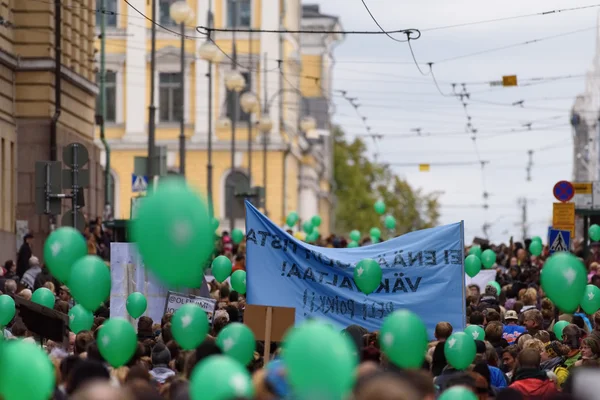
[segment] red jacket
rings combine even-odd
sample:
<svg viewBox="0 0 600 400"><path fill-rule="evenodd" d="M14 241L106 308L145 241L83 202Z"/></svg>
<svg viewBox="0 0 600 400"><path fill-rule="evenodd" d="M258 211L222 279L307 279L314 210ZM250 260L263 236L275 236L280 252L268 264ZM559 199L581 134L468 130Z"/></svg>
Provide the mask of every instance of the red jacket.
<svg viewBox="0 0 600 400"><path fill-rule="evenodd" d="M553 381L549 380L545 371L537 369L519 369L513 379L514 381L509 387L518 391L523 395L525 400L530 400L545 399L558 392L555 384Z"/></svg>

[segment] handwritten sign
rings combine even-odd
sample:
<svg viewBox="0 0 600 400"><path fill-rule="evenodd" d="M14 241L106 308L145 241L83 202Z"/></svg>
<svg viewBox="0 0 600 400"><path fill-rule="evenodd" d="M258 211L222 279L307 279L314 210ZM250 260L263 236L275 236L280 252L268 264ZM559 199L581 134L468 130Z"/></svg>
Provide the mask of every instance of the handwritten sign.
<svg viewBox="0 0 600 400"><path fill-rule="evenodd" d="M246 201L247 253L247 304L296 308L296 324L308 318L321 318L341 327L357 324L371 330L379 329L385 317L398 309L408 309L420 315L427 327L431 337L438 321L449 321L457 331L465 326L465 285L463 259L463 223L458 223L410 233L375 245L351 249L322 248L303 243L282 230ZM353 279L353 270L357 263L364 258L376 259L384 272L379 288L367 296L358 289Z"/></svg>
<svg viewBox="0 0 600 400"><path fill-rule="evenodd" d="M213 315L216 307L216 300L209 298L202 297L174 292L169 291L166 298L165 307L164 313L173 313L186 304L190 303L194 303L201 307L207 314L209 323L213 323L212 322Z"/></svg>

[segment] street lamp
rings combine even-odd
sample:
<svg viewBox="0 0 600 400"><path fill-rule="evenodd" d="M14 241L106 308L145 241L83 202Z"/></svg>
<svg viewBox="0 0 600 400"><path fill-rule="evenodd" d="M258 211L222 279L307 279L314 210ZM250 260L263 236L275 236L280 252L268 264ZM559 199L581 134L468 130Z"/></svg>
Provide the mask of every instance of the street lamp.
<svg viewBox="0 0 600 400"><path fill-rule="evenodd" d="M185 88L184 84L185 78L185 45L184 41L185 37L185 24L193 20L194 15L191 9L185 0L180 0L173 3L170 7L169 13L171 18L176 24L180 25L181 34L180 35L181 39L180 72L180 77L181 103L182 107L180 121L179 150L179 171L182 176L185 177L185 160L186 152L185 148L186 144L185 131Z"/></svg>
<svg viewBox="0 0 600 400"><path fill-rule="evenodd" d="M246 86L245 78L238 70L234 69L228 73L225 77L225 84L228 90L233 91L237 93L241 92Z"/></svg>
<svg viewBox="0 0 600 400"><path fill-rule="evenodd" d="M303 116L300 122L300 129L305 133L307 133L315 129L317 124L315 118L311 116Z"/></svg>
<svg viewBox="0 0 600 400"><path fill-rule="evenodd" d="M262 133L263 155L263 175L264 205L264 209L265 215L269 215L267 213L266 201L267 197L267 158L268 136L271 131L273 126L273 122L268 114L268 110L264 109L262 114L257 124L258 130Z"/></svg>
<svg viewBox="0 0 600 400"><path fill-rule="evenodd" d="M243 111L248 114L248 140L247 144L248 148L248 178L251 186L252 184L252 140L253 142L252 133L252 114L258 112L260 108L259 103L257 96L253 93L248 91L244 93L240 96L240 105Z"/></svg>
<svg viewBox="0 0 600 400"><path fill-rule="evenodd" d="M218 63L221 59L221 52L217 46L210 40L206 40L200 47L198 51L198 54L200 58L211 63Z"/></svg>
<svg viewBox="0 0 600 400"><path fill-rule="evenodd" d="M222 130L228 129L231 128L232 124L232 123L231 119L225 116L221 117L217 120L217 129Z"/></svg>

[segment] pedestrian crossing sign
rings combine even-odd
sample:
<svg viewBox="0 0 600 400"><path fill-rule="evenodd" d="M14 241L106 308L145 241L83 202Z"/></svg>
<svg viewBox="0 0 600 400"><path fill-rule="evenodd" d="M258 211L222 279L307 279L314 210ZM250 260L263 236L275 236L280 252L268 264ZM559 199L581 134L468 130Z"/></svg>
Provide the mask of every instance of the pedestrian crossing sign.
<svg viewBox="0 0 600 400"><path fill-rule="evenodd" d="M148 180L146 176L144 176L132 174L132 191L133 193L146 192L147 190L148 184Z"/></svg>
<svg viewBox="0 0 600 400"><path fill-rule="evenodd" d="M560 230L554 229L550 229L549 234L549 248L550 254L557 252L566 252L570 251L570 245L571 237L570 231Z"/></svg>

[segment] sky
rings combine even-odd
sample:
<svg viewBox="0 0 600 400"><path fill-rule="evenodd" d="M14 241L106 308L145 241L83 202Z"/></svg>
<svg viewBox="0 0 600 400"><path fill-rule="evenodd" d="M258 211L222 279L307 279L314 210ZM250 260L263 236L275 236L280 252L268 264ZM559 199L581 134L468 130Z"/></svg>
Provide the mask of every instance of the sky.
<svg viewBox="0 0 600 400"><path fill-rule="evenodd" d="M553 186L557 181L571 179L573 154L570 112L576 96L584 92L586 73L591 69L596 50L598 32L597 23L600 7L447 29L427 30L438 27L589 5L594 3L577 0L506 0L502 2L427 0L403 2L396 0L365 0L376 19L387 30L414 28L421 30L421 38L411 42L415 57L424 73L428 72L427 62L433 62L433 70L443 96L436 88L431 75L422 75L413 61L408 44L396 42L383 35L349 35L335 48L334 90L343 90L360 105L358 110L374 132L385 136L376 145L368 138L371 158L378 152L378 162L409 164L392 167L396 174L424 192L441 192L441 224L465 220L465 239L468 244L475 236L484 237L482 226L489 223L488 236L494 242L522 239L522 210L518 198L526 198L529 235L545 237L552 218ZM311 0L304 3L319 3L324 14L338 15L345 31L378 29L360 0ZM335 110L333 122L341 127L349 138L366 134L366 129L356 111L338 92L334 92ZM467 116L459 98L452 96L452 83L457 83L457 91L461 91L463 82L471 98L465 99L472 126L477 131L475 143L465 131ZM501 80L503 75L517 75L520 85L516 87L491 87L487 82ZM486 51L549 36L553 38L497 51ZM527 178L528 150L533 150L530 182ZM418 163L431 163L430 172L419 172ZM489 192L487 211L483 207L483 191ZM458 56L480 52L472 56L443 61ZM537 79L573 75L567 79ZM523 107L511 105L524 99ZM487 161L482 171L479 161Z"/></svg>

